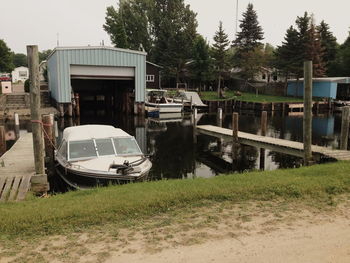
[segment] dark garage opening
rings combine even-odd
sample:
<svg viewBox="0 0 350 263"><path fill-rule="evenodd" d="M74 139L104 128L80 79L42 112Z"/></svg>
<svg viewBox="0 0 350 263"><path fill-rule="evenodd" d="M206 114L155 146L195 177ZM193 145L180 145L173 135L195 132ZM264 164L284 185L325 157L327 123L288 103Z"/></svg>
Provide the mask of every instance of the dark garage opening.
<svg viewBox="0 0 350 263"><path fill-rule="evenodd" d="M84 114L84 112L96 111L103 110L107 112L129 113L133 113L133 107L135 100L135 96L134 91L135 87L135 83L134 79L127 79L123 80L119 79L71 79L71 83L72 89L74 93L78 93L80 98L80 104L81 114Z"/></svg>

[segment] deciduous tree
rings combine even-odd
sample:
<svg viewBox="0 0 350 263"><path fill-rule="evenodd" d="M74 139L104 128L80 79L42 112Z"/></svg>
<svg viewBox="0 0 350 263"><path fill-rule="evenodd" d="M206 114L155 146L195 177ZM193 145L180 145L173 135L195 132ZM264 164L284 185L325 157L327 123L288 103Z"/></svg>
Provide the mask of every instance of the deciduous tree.
<svg viewBox="0 0 350 263"><path fill-rule="evenodd" d="M7 73L12 71L14 67L12 56L14 54L12 53L10 48L9 48L4 40L0 39L0 72L7 72Z"/></svg>

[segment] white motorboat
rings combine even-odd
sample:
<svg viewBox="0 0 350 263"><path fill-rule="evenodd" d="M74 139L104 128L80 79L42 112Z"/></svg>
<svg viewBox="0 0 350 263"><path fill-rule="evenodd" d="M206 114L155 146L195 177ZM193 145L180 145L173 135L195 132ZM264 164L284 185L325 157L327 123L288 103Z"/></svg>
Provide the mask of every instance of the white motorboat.
<svg viewBox="0 0 350 263"><path fill-rule="evenodd" d="M64 181L74 188L86 188L98 185L118 184L127 181L135 181L143 179L147 176L152 166L150 160L142 152L139 147L135 138L122 130L109 125L84 125L66 128L63 133L63 139L55 155L57 163L57 171Z"/></svg>
<svg viewBox="0 0 350 263"><path fill-rule="evenodd" d="M178 91L176 95L174 97L174 102L181 102L183 103L185 107L193 107L201 109L204 109L208 107L206 104L204 104L200 98L200 97L197 92L191 91Z"/></svg>
<svg viewBox="0 0 350 263"><path fill-rule="evenodd" d="M183 108L183 104L181 103L176 103L171 99L167 97L167 90L149 89L145 91L147 92L145 106L158 109L160 114L163 113L176 113L181 112Z"/></svg>

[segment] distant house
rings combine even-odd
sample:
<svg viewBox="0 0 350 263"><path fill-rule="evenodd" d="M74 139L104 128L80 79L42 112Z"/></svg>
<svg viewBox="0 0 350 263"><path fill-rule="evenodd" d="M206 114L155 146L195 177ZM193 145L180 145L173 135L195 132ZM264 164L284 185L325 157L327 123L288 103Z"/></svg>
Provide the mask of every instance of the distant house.
<svg viewBox="0 0 350 263"><path fill-rule="evenodd" d="M319 97L336 99L336 98L340 97L343 92L349 89L350 79L349 77L334 77L332 78L313 78L313 86L312 93L313 97ZM304 82L303 84L304 79L299 79L299 81L295 80L288 80L288 84L287 95L291 96L302 97L304 93Z"/></svg>
<svg viewBox="0 0 350 263"><path fill-rule="evenodd" d="M148 61L146 63L146 88L149 89L160 89L161 87L161 79L160 72L162 68L162 67L156 64L155 64Z"/></svg>
<svg viewBox="0 0 350 263"><path fill-rule="evenodd" d="M29 71L27 67L18 67L14 69L11 74L12 76L12 82L15 83L20 82L24 83L29 77Z"/></svg>

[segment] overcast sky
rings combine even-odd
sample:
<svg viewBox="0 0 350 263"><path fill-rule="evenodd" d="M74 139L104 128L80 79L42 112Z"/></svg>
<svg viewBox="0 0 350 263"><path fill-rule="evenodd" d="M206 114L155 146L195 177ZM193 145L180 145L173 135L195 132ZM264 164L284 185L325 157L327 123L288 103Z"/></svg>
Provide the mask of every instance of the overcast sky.
<svg viewBox="0 0 350 263"><path fill-rule="evenodd" d="M106 7L112 5L116 5L117 0L1 0L0 29L0 39L4 39L10 48L17 53L26 53L26 45L33 44L38 45L40 50L53 49L56 45L58 36L60 46L71 46L98 45L103 39L106 45L110 45L109 37L102 28L104 22ZM275 46L280 45L288 27L294 23L297 16L301 16L306 11L313 13L317 24L323 19L328 23L340 43L344 42L348 35L350 24L350 0L334 0L330 1L322 0L239 0L239 20L249 2L254 3L254 8L257 12L259 21L265 33L265 41ZM185 0L197 14L199 32L210 41L218 27L219 21L223 21L224 29L230 35L230 40L234 39L235 26L236 0Z"/></svg>

